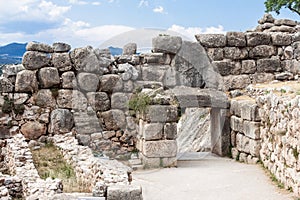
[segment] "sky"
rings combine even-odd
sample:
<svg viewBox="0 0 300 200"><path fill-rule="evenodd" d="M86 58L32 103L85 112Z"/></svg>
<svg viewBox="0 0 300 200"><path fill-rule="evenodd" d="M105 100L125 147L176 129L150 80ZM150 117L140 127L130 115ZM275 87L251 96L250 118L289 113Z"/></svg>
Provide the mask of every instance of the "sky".
<svg viewBox="0 0 300 200"><path fill-rule="evenodd" d="M263 0L151 0L0 0L0 45L5 45L12 42L16 42L23 43L31 41L36 41L51 44L54 42L65 42L70 44L74 47L81 47L89 45L97 47L119 34L133 30L146 29L157 29L175 31L193 40L195 34L204 33L224 33L228 31L245 31L253 28L257 26L257 21L263 16L265 9ZM275 18L287 18L300 21L300 17L284 8L279 16L271 12Z"/></svg>

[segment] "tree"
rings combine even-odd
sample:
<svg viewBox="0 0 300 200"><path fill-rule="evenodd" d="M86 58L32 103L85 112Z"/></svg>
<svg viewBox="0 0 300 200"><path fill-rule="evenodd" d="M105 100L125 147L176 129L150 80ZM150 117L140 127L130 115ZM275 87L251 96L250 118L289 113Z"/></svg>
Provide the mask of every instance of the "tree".
<svg viewBox="0 0 300 200"><path fill-rule="evenodd" d="M296 14L300 15L300 0L266 0L264 4L265 4L266 10L266 12L270 12L274 11L278 14L280 14L280 10L284 7L285 8L287 8L293 12L298 13Z"/></svg>

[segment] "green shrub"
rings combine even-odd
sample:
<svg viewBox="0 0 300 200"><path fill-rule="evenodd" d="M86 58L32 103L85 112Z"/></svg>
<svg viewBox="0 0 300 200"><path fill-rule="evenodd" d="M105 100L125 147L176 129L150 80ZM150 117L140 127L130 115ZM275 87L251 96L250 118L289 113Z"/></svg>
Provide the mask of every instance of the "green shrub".
<svg viewBox="0 0 300 200"><path fill-rule="evenodd" d="M131 110L135 111L135 113L139 112L142 113L146 112L147 108L151 103L151 97L146 94L140 93L136 94L134 94L131 99L130 99L128 103Z"/></svg>

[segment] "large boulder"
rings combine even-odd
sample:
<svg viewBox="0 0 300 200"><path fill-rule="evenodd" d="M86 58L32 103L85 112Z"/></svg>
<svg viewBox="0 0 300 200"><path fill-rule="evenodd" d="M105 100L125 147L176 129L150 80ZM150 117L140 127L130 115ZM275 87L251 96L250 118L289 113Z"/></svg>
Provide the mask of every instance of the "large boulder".
<svg viewBox="0 0 300 200"><path fill-rule="evenodd" d="M153 51L156 52L169 53L176 54L179 50L181 48L182 42L182 38L178 36L159 36L152 39L152 41Z"/></svg>
<svg viewBox="0 0 300 200"><path fill-rule="evenodd" d="M52 44L54 52L62 53L65 52L69 52L71 50L71 46L68 44L60 42L55 42L57 43L53 43L53 46Z"/></svg>
<svg viewBox="0 0 300 200"><path fill-rule="evenodd" d="M29 51L35 51L47 53L51 53L53 52L53 48L50 45L41 43L33 42L29 42L26 46L26 50Z"/></svg>
<svg viewBox="0 0 300 200"><path fill-rule="evenodd" d="M60 89L62 90L58 90L57 103L58 107L61 108L65 108L77 110L86 110L87 106L87 100L84 94L77 90L72 90Z"/></svg>
<svg viewBox="0 0 300 200"><path fill-rule="evenodd" d="M13 92L14 86L14 84L7 78L2 76L1 78L0 76L0 92L3 93Z"/></svg>
<svg viewBox="0 0 300 200"><path fill-rule="evenodd" d="M110 109L110 100L107 94L108 93L102 92L90 92L88 93L87 94L87 98L89 103L95 111L102 111L100 112L106 111Z"/></svg>
<svg viewBox="0 0 300 200"><path fill-rule="evenodd" d="M107 74L109 75L104 75L101 77L100 84L100 90L104 92L112 92L121 91L123 88L123 82L120 76L112 74Z"/></svg>
<svg viewBox="0 0 300 200"><path fill-rule="evenodd" d="M102 113L101 116L104 122L105 128L107 130L118 130L124 128L125 128L126 124L126 120L124 112L120 110L114 109L107 111Z"/></svg>
<svg viewBox="0 0 300 200"><path fill-rule="evenodd" d="M45 53L33 51L27 51L23 56L23 58L22 63L25 68L29 70L33 70L40 69L40 68L49 66L51 58Z"/></svg>
<svg viewBox="0 0 300 200"><path fill-rule="evenodd" d="M71 59L69 53L53 53L52 56L52 62L53 66L59 70L60 71L68 71L72 69L72 64Z"/></svg>
<svg viewBox="0 0 300 200"><path fill-rule="evenodd" d="M35 97L35 101L36 105L40 106L41 107L53 107L51 108L55 107L56 103L53 92L49 89L42 89L38 91Z"/></svg>
<svg viewBox="0 0 300 200"><path fill-rule="evenodd" d="M211 47L215 48L220 47L225 47L226 43L226 39L225 35L221 34L199 34L195 36L198 42L205 47Z"/></svg>
<svg viewBox="0 0 300 200"><path fill-rule="evenodd" d="M27 122L21 126L21 132L25 137L26 138L30 140L34 140L39 138L41 136L46 134L46 131L47 129L45 124L42 124L36 121L29 121Z"/></svg>
<svg viewBox="0 0 300 200"><path fill-rule="evenodd" d="M51 67L47 67L40 69L38 73L39 77L39 81L42 88L50 88L54 86L56 86L60 84L60 79L59 74L57 68Z"/></svg>
<svg viewBox="0 0 300 200"><path fill-rule="evenodd" d="M84 111L75 112L74 115L75 126L76 132L80 135L84 135L89 134L102 132L102 128L99 120L95 112L91 110L82 110ZM81 136L81 139L85 138L86 139L88 138L83 136Z"/></svg>
<svg viewBox="0 0 300 200"><path fill-rule="evenodd" d="M65 72L61 75L62 81L62 88L67 89L72 89L77 88L77 80L74 72L70 71L66 72Z"/></svg>
<svg viewBox="0 0 300 200"><path fill-rule="evenodd" d="M16 92L33 92L38 90L38 84L35 72L30 70L24 70L18 73L17 72L15 87Z"/></svg>
<svg viewBox="0 0 300 200"><path fill-rule="evenodd" d="M56 109L51 112L49 128L49 133L65 133L70 132L74 125L74 119L72 113L67 109Z"/></svg>
<svg viewBox="0 0 300 200"><path fill-rule="evenodd" d="M95 74L82 72L77 75L77 80L79 88L83 90L84 91L89 92L93 92L97 91L99 84L99 79L97 75Z"/></svg>
<svg viewBox="0 0 300 200"><path fill-rule="evenodd" d="M129 43L125 45L124 45L123 49L123 53L121 54L126 55L132 55L136 54L137 46L137 44L135 43Z"/></svg>

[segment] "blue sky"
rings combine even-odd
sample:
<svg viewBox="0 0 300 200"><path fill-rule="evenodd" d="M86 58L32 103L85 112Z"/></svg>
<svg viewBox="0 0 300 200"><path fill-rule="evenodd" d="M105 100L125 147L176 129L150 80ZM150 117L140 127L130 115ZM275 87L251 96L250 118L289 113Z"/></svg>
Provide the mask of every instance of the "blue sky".
<svg viewBox="0 0 300 200"><path fill-rule="evenodd" d="M96 47L105 41L118 34L135 29L148 28L157 28L175 31L185 35L191 38L195 33L223 33L227 31L244 31L253 28L257 25L257 20L263 16L264 12L264 0L154 0L8 0L0 0L0 45L4 45L11 42L19 42L38 41L48 43L52 43L56 41L62 41L70 43L74 47L90 45ZM279 16L273 13L274 18L289 18L295 20L300 21L300 17L287 10L283 10Z"/></svg>

